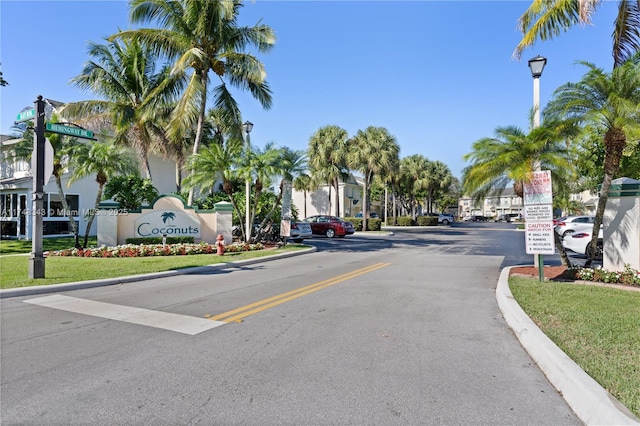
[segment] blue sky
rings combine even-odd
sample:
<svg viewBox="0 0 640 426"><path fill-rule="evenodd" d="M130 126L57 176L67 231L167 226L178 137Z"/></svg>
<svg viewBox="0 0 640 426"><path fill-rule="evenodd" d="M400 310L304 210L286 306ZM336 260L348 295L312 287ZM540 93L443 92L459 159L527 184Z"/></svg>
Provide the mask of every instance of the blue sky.
<svg viewBox="0 0 640 426"><path fill-rule="evenodd" d="M511 55L521 36L516 29L517 20L531 2L522 1L275 1L257 0L246 4L240 15L240 24L253 25L259 20L275 29L278 41L270 54L260 56L266 68L274 99L272 108L266 111L248 95L235 91L245 120L253 121L252 144L262 146L268 142L296 149L306 149L311 134L325 125L340 125L351 135L371 125L385 127L398 139L401 157L417 154L446 163L457 178L466 164L462 157L469 152L474 141L492 136L496 127L510 125L528 129L528 117L533 101L533 84L527 61L538 54L547 57L548 63L541 78L541 105L546 104L555 89L566 82L579 80L586 70L575 61L587 60L608 71L612 68L611 37L617 2L603 2L590 26L577 26L552 41L538 42L517 61ZM60 1L0 0L0 59L3 76L11 85L0 88L1 134L8 134L18 112L25 106L31 106L38 95L64 102L93 98L92 93L82 92L67 83L80 73L85 62L88 42L102 42L103 38L129 27L127 1Z"/></svg>

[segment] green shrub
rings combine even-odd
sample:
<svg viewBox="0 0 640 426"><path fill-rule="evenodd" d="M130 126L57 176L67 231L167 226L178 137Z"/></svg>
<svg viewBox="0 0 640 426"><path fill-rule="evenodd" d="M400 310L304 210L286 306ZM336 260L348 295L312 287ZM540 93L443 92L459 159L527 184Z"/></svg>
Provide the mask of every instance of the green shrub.
<svg viewBox="0 0 640 426"><path fill-rule="evenodd" d="M162 237L137 237L135 238L128 238L125 240L126 244L143 244L147 245L158 244L163 244ZM194 243L194 237L187 236L181 237L174 236L170 237L166 237L166 243L169 244Z"/></svg>
<svg viewBox="0 0 640 426"><path fill-rule="evenodd" d="M382 223L382 219L378 218L369 218L367 221L367 229L370 231L380 231L381 229Z"/></svg>
<svg viewBox="0 0 640 426"><path fill-rule="evenodd" d="M407 216L397 217L397 225L400 226L411 226L414 224L412 218Z"/></svg>
<svg viewBox="0 0 640 426"><path fill-rule="evenodd" d="M418 226L437 226L438 224L438 217L432 216L418 216L416 221Z"/></svg>
<svg viewBox="0 0 640 426"><path fill-rule="evenodd" d="M362 218L348 217L343 218L347 221L351 222L353 224L355 231L362 231Z"/></svg>
<svg viewBox="0 0 640 426"><path fill-rule="evenodd" d="M378 218L369 218L367 221L367 231L380 231L382 224L382 219ZM362 218L350 217L346 217L343 219L352 223L356 231L362 231Z"/></svg>

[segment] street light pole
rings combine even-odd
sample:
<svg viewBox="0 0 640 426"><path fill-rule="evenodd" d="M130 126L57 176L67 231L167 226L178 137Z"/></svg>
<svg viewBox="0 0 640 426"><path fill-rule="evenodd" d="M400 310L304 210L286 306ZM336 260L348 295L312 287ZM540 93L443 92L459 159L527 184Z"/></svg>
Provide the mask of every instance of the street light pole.
<svg viewBox="0 0 640 426"><path fill-rule="evenodd" d="M252 228L250 222L250 193L251 185L250 176L248 175L245 182L245 234L246 242L249 242L251 235ZM245 143L245 155L248 160L250 148L250 133L253 127L253 123L246 121L243 125L243 129L246 134Z"/></svg>
<svg viewBox="0 0 640 426"><path fill-rule="evenodd" d="M533 106L534 110L533 125L534 129L540 126L540 78L547 62L547 59L539 55L529 60L528 63L533 79ZM538 267L539 271L540 281L543 281L544 274L543 269L543 254L538 254L534 256L534 266ZM536 158L534 166L535 171L540 171L541 166L538 158Z"/></svg>

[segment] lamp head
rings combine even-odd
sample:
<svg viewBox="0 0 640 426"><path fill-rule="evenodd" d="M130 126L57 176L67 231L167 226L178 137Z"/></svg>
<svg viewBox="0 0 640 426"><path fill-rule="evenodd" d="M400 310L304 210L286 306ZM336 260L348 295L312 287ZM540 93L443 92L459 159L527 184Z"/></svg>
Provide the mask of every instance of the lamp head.
<svg viewBox="0 0 640 426"><path fill-rule="evenodd" d="M243 125L243 129L246 133L250 133L251 132L253 127L253 123L246 121Z"/></svg>
<svg viewBox="0 0 640 426"><path fill-rule="evenodd" d="M539 55L536 56L528 61L529 68L531 69L532 77L535 78L539 78L542 74L542 73L547 61L547 59Z"/></svg>

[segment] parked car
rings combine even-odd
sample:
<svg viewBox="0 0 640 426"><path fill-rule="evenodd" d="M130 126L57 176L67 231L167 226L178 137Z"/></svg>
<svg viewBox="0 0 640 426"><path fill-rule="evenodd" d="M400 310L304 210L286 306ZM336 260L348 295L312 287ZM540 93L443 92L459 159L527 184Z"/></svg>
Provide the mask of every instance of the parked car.
<svg viewBox="0 0 640 426"><path fill-rule="evenodd" d="M479 222L484 222L489 221L489 218L485 216L479 215L473 215L469 217L468 221Z"/></svg>
<svg viewBox="0 0 640 426"><path fill-rule="evenodd" d="M517 220L521 217L519 213L508 213L506 214L502 214L497 216L495 220L497 222L510 222L513 220Z"/></svg>
<svg viewBox="0 0 640 426"><path fill-rule="evenodd" d="M339 217L328 215L316 215L307 218L303 221L309 223L311 227L313 235L324 235L329 238L338 237L343 237L354 233L355 229L352 223L344 220Z"/></svg>
<svg viewBox="0 0 640 426"><path fill-rule="evenodd" d="M582 231L586 227L583 225L593 224L596 216L590 215L581 215L579 216L568 216L558 221L555 225L555 232L563 238L567 235L577 231L578 230Z"/></svg>
<svg viewBox="0 0 640 426"><path fill-rule="evenodd" d="M378 214L374 212L370 212L368 217L371 218L379 218L379 216ZM361 212L360 212L355 215L356 218L361 218L363 217L363 213Z"/></svg>
<svg viewBox="0 0 640 426"><path fill-rule="evenodd" d="M592 230L575 232L568 234L562 241L562 246L566 249L579 254L590 256L590 243L592 235ZM601 227L598 235L598 239L595 258L598 259L602 259L603 253L603 231Z"/></svg>
<svg viewBox="0 0 640 426"><path fill-rule="evenodd" d="M439 224L448 225L456 220L452 214L444 213L435 213L431 212L433 213L426 213L425 216L438 217L438 222Z"/></svg>
<svg viewBox="0 0 640 426"><path fill-rule="evenodd" d="M312 238L312 230L311 226L308 222L300 221L291 221L290 234L289 238L297 243L301 243L306 238Z"/></svg>

